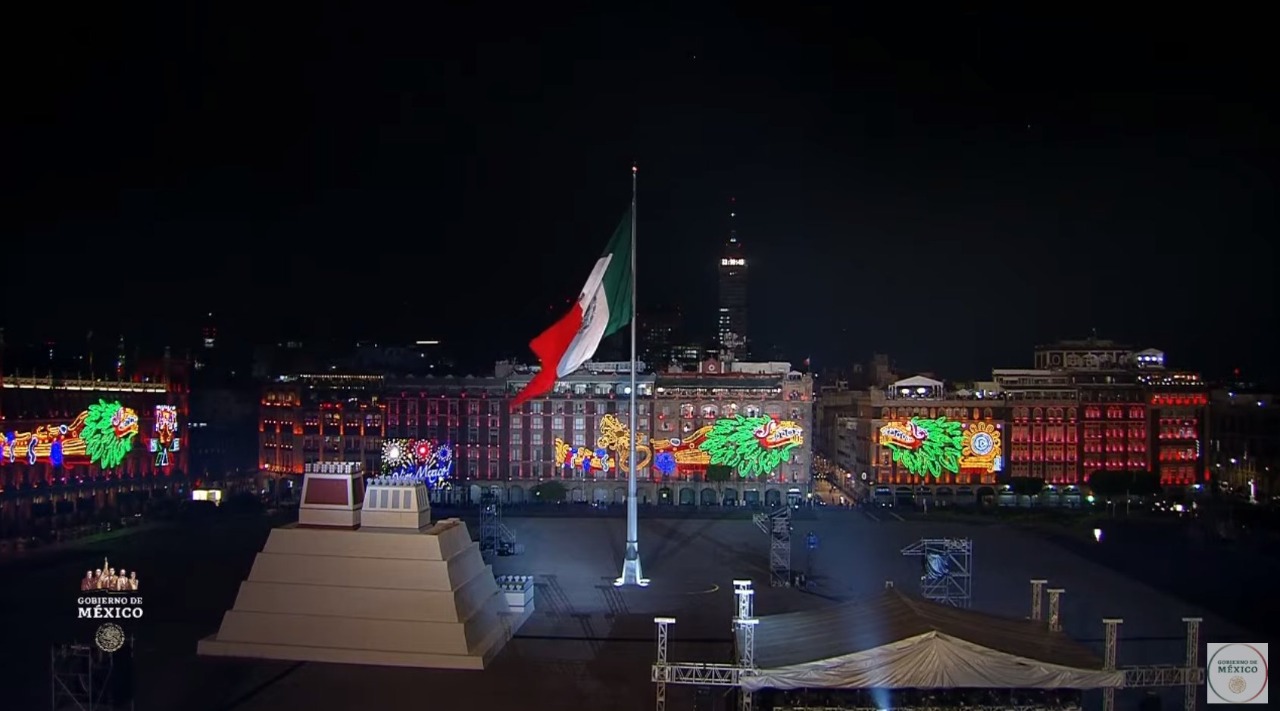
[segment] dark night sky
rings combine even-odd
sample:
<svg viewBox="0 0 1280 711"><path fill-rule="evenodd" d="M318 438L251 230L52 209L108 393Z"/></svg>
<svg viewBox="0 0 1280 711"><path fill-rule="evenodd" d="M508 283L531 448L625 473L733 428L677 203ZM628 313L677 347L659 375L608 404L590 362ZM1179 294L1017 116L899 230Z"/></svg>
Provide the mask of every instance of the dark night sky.
<svg viewBox="0 0 1280 711"><path fill-rule="evenodd" d="M1168 351L1174 365L1262 368L1275 348L1275 84L1261 20L1245 17L1012 17L981 11L893 16L788 6L602 14L535 10L316 3L289 13L262 3L94 4L71 10L42 4L6 21L7 97L0 148L3 170L4 316L8 336L127 331L178 344L194 337L197 315L211 309L243 337L443 338L474 359L525 352L523 344L550 322L549 304L573 297L627 204L631 160L640 162L641 304L677 303L709 333L714 313L715 269L729 195L738 197L739 229L753 265L753 338L823 366L888 351L907 367L973 377L994 366L1028 366L1033 343L1091 332Z"/></svg>

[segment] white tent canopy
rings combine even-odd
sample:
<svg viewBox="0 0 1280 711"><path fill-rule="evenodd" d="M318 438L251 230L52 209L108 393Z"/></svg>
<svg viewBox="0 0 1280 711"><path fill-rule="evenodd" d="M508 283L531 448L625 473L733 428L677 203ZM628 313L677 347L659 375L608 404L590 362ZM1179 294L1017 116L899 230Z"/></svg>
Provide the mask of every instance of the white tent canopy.
<svg viewBox="0 0 1280 711"><path fill-rule="evenodd" d="M1123 686L1124 672L1103 670L1101 661L1091 651L1059 632L1050 632L1044 622L1010 619L912 599L891 588L869 603L847 603L796 613L762 617L755 633L755 660L759 670L741 677L746 689L962 688L1086 689Z"/></svg>
<svg viewBox="0 0 1280 711"><path fill-rule="evenodd" d="M920 387L933 388L940 388L944 387L944 382L921 375L916 375L898 381L892 384L891 388L916 388Z"/></svg>

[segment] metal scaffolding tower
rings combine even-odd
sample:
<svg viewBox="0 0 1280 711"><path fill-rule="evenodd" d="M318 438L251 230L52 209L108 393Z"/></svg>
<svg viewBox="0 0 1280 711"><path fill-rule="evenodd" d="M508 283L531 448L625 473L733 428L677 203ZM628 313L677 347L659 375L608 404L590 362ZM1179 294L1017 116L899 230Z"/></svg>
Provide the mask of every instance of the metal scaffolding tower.
<svg viewBox="0 0 1280 711"><path fill-rule="evenodd" d="M920 557L922 561L921 596L929 600L961 608L970 608L972 601L972 565L973 545L971 539L943 539L922 539L900 551L905 556Z"/></svg>
<svg viewBox="0 0 1280 711"><path fill-rule="evenodd" d="M769 546L770 580L771 587L789 587L792 582L791 549L791 506L785 506L768 514L756 514L753 518L758 528L769 535L770 547Z"/></svg>
<svg viewBox="0 0 1280 711"><path fill-rule="evenodd" d="M1197 706L1198 688L1198 679L1193 679L1192 673L1200 669L1200 637L1199 632L1202 619L1189 617L1182 620L1186 625L1186 653L1185 668L1189 672L1184 684L1184 711L1195 711Z"/></svg>
<svg viewBox="0 0 1280 711"><path fill-rule="evenodd" d="M91 645L79 644L54 645L51 649L51 711L132 711L134 707L132 688L132 639L125 647L112 655Z"/></svg>
<svg viewBox="0 0 1280 711"><path fill-rule="evenodd" d="M1121 618L1103 618L1105 633L1104 640L1104 670L1112 671L1117 669L1117 656L1118 626L1124 622ZM1103 693L1103 707L1105 711L1114 711L1115 705L1115 688L1104 688ZM1052 616L1050 629L1053 630ZM1056 600L1056 597L1051 597L1051 600Z"/></svg>
<svg viewBox="0 0 1280 711"><path fill-rule="evenodd" d="M482 554L486 561L491 562L493 558L500 553L502 544L502 506L500 497L490 492L481 495L480 510L480 524L479 541Z"/></svg>
<svg viewBox="0 0 1280 711"><path fill-rule="evenodd" d="M754 653L755 643L755 628L759 621L753 614L753 603L754 593L751 580L733 580L736 602L736 614L733 620L738 667L745 670L752 670L756 668ZM752 711L755 696L747 690L739 688L739 711Z"/></svg>

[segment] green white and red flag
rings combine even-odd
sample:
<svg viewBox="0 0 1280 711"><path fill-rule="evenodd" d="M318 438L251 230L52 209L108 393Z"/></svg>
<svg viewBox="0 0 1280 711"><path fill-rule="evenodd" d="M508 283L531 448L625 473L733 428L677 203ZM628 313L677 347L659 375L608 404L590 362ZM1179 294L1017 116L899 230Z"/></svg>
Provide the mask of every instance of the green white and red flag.
<svg viewBox="0 0 1280 711"><path fill-rule="evenodd" d="M593 357L603 339L629 324L633 316L632 289L632 220L629 210L617 228L603 254L596 262L578 298L567 314L529 343L531 348L540 361L542 368L511 402L510 409L514 412L525 401L542 395L552 390L556 381L574 372Z"/></svg>

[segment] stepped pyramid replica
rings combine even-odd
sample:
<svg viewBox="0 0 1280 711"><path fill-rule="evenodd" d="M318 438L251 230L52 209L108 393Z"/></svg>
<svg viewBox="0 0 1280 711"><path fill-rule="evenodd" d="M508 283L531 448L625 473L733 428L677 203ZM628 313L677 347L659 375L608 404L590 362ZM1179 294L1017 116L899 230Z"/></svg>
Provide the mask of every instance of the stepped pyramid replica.
<svg viewBox="0 0 1280 711"><path fill-rule="evenodd" d="M503 578L501 588L462 521L450 519L431 524L428 489L418 480L390 477L373 478L366 489L360 463L319 463L306 468L298 523L274 529L216 634L198 642L199 655L457 669L483 669L533 611L531 585L527 579Z"/></svg>

